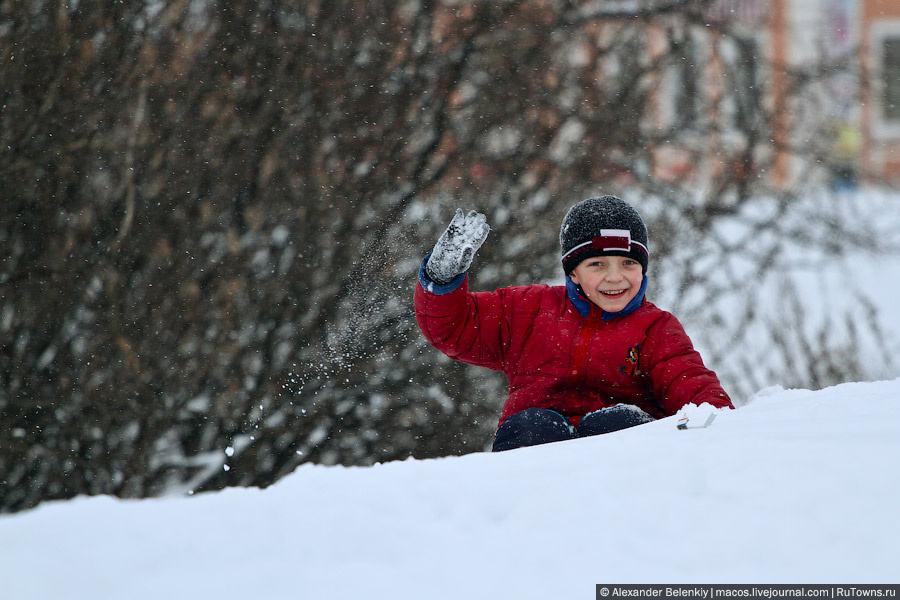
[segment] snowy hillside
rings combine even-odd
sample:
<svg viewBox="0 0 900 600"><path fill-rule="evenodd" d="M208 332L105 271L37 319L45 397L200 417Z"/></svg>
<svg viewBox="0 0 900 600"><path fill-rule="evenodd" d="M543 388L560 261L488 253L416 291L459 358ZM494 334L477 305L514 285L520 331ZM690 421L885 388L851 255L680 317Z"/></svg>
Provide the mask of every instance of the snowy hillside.
<svg viewBox="0 0 900 600"><path fill-rule="evenodd" d="M386 464L369 468L303 467L268 490L236 489L194 497L134 501L94 498L47 504L27 513L0 518L0 597L6 600L215 598L219 600L345 598L594 598L596 583L897 583L900 546L900 379L889 382L846 384L820 391L766 389L737 411L722 412L709 429L677 431L675 417L616 434L505 453Z"/></svg>

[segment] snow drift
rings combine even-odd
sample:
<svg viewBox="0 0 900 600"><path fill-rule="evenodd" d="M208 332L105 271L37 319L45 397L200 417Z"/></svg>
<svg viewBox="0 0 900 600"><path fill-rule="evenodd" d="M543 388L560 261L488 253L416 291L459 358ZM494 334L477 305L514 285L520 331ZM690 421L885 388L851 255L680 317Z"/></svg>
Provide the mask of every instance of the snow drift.
<svg viewBox="0 0 900 600"><path fill-rule="evenodd" d="M384 464L366 468L305 466L269 489L233 489L198 496L129 501L101 497L49 503L25 513L0 518L0 596L7 600L129 598L305 599L310 598L593 598L597 583L896 583L900 554L900 379L893 381L845 384L820 391L765 389L739 410L721 412L710 428L680 431L674 417L615 434L502 453Z"/></svg>

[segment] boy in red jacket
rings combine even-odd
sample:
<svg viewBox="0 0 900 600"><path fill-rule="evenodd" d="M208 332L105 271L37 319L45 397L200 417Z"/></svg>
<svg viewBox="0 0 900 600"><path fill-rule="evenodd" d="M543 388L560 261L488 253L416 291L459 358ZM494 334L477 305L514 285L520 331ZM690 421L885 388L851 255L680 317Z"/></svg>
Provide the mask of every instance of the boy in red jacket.
<svg viewBox="0 0 900 600"><path fill-rule="evenodd" d="M630 205L614 196L591 197L572 206L561 223L560 242L566 286L535 285L506 288L491 292L469 292L467 270L490 230L483 216L473 211L465 215L459 209L431 253L422 261L415 293L415 308L418 325L429 342L450 357L466 363L503 371L509 380L509 395L503 408L492 449L496 451L610 432L669 416L690 403L734 408L714 373L706 368L678 320L645 299L649 253L647 229L638 213Z"/></svg>

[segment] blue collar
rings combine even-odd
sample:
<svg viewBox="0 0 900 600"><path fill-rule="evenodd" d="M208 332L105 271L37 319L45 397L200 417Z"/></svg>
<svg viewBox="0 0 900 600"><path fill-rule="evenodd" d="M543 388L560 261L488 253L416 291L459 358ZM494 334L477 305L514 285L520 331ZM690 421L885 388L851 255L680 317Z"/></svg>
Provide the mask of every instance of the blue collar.
<svg viewBox="0 0 900 600"><path fill-rule="evenodd" d="M648 284L648 278L644 274L642 283L638 292L635 296L622 311L612 313L603 311L589 300L584 293L581 287L573 282L567 274L566 279L566 289L568 298L582 317L587 318L593 307L601 311L601 320L606 321L625 316L632 313L642 305Z"/></svg>

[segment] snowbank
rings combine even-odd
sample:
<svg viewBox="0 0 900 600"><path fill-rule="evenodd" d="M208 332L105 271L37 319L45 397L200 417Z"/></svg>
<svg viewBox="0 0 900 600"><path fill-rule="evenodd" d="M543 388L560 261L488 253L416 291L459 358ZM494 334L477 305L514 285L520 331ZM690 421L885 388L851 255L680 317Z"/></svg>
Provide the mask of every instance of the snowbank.
<svg viewBox="0 0 900 600"><path fill-rule="evenodd" d="M819 391L768 389L739 410L722 412L709 429L677 431L675 417L616 434L509 452L351 468L305 466L267 490L233 489L206 495L137 501L93 498L46 504L28 512L0 518L0 596L6 600L215 598L219 600L337 598L594 598L596 583L896 583L900 556L900 379L888 382L846 384Z"/></svg>

